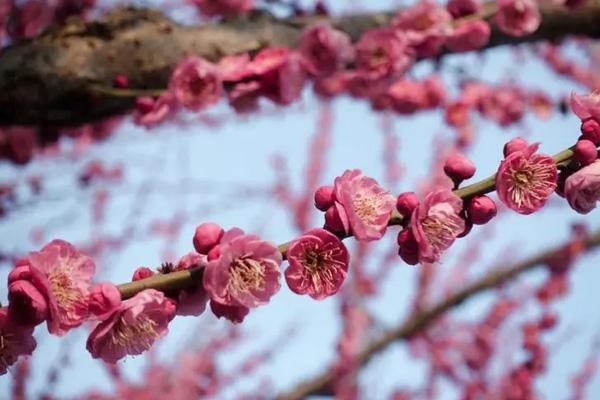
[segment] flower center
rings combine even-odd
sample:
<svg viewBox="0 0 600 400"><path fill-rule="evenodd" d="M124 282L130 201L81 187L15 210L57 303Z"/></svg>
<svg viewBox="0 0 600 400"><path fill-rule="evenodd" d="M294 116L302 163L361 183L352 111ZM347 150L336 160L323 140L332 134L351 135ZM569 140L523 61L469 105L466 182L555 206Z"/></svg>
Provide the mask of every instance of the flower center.
<svg viewBox="0 0 600 400"><path fill-rule="evenodd" d="M427 216L422 222L422 228L430 244L438 251L442 251L448 248L452 242L460 232L461 227L458 222L458 217L446 216L448 217L442 219L436 216Z"/></svg>
<svg viewBox="0 0 600 400"><path fill-rule="evenodd" d="M318 244L313 244L306 247L300 260L304 268L307 273L312 285L316 291L321 291L322 287L329 288L335 287L335 282L334 273L337 268L344 268L344 263L338 259L341 254L341 250L335 246L327 245L322 247Z"/></svg>
<svg viewBox="0 0 600 400"><path fill-rule="evenodd" d="M515 203L520 207L526 205L531 204L533 200L540 201L546 198L548 191L555 189L551 179L553 175L552 167L546 164L533 163L527 162L519 168L514 171L511 176L511 181L510 194Z"/></svg>
<svg viewBox="0 0 600 400"><path fill-rule="evenodd" d="M377 214L377 199L369 197L357 196L353 201L354 211L359 217L361 219L369 223L376 218Z"/></svg>
<svg viewBox="0 0 600 400"><path fill-rule="evenodd" d="M48 279L59 307L69 315L77 310L85 306L85 299L80 290L74 286L69 274L69 271L62 268L56 268L50 272Z"/></svg>
<svg viewBox="0 0 600 400"><path fill-rule="evenodd" d="M144 315L140 315L135 320L133 324L126 324L121 317L113 329L111 335L111 342L115 347L124 348L128 354L138 354L150 348L154 341L159 335L155 328L156 328L157 324L155 321Z"/></svg>
<svg viewBox="0 0 600 400"><path fill-rule="evenodd" d="M228 283L228 289L238 292L246 292L259 289L263 286L265 279L264 269L261 263L256 260L243 256L233 260L230 266L230 275Z"/></svg>
<svg viewBox="0 0 600 400"><path fill-rule="evenodd" d="M372 53L370 61L370 67L372 68L376 68L380 66L385 65L388 61L388 57L387 53L384 48L381 47L377 47Z"/></svg>

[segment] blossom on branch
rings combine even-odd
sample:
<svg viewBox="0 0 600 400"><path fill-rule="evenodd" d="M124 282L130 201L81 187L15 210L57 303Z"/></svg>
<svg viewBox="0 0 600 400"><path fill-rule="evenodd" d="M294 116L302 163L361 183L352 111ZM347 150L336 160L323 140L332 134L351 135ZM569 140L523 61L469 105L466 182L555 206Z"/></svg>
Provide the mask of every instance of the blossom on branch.
<svg viewBox="0 0 600 400"><path fill-rule="evenodd" d="M551 156L544 154L535 154L539 144L532 144L522 150L512 152L502 161L498 170L496 181L496 189L500 200L508 207L521 214L528 215L542 208L557 186L558 171L555 162Z"/></svg>
<svg viewBox="0 0 600 400"><path fill-rule="evenodd" d="M188 0L190 4L196 6L202 14L209 17L220 16L224 16L226 17L231 16L254 9L254 0Z"/></svg>
<svg viewBox="0 0 600 400"><path fill-rule="evenodd" d="M204 312L208 299L208 295L201 281L196 283L194 287L184 288L179 290L176 297L177 303L177 315L188 316L198 316ZM205 267L208 263L207 256L192 252L182 257L177 264L175 268L175 271L185 270L197 267Z"/></svg>
<svg viewBox="0 0 600 400"><path fill-rule="evenodd" d="M301 237L291 242L286 253L289 266L284 273L288 285L292 291L298 294L307 294L313 298L319 300L337 293L346 277L349 261L349 255L345 246L337 236L324 229L317 228L304 233Z"/></svg>
<svg viewBox="0 0 600 400"><path fill-rule="evenodd" d="M334 192L337 209L344 209L340 216L345 216L349 225L345 233L352 233L358 241L371 241L380 239L384 234L392 212L396 204L396 199L387 191L382 188L375 179L366 176L358 169L346 170L342 176L335 178L334 185Z"/></svg>
<svg viewBox="0 0 600 400"><path fill-rule="evenodd" d="M329 75L353 61L354 57L354 51L350 37L344 32L333 29L330 25L321 23L309 27L305 29L300 38L298 50L305 64L308 71L315 76L324 76Z"/></svg>
<svg viewBox="0 0 600 400"><path fill-rule="evenodd" d="M115 312L95 327L88 338L86 346L93 358L99 358L108 363L114 363L127 355L138 355L148 350L157 339L164 336L168 331L168 324L174 315L174 305L162 292L152 289L147 289L140 292L130 299L123 301Z"/></svg>
<svg viewBox="0 0 600 400"><path fill-rule="evenodd" d="M450 191L445 189L439 189L428 194L423 202L417 207L414 210L411 217L410 226L411 231L418 246L418 261L431 263L439 261L443 253L465 229L465 222L460 215L463 207L463 200Z"/></svg>
<svg viewBox="0 0 600 400"><path fill-rule="evenodd" d="M215 65L200 57L190 56L182 60L176 67L169 82L169 90L178 102L186 108L194 111L198 111L216 103L220 100L223 90L222 79Z"/></svg>
<svg viewBox="0 0 600 400"><path fill-rule="evenodd" d="M9 296L12 300L8 307L11 312L15 307L19 307L17 314L39 313L36 307L40 293L47 302L48 309L46 317L49 332L56 335L62 336L70 329L78 326L89 316L88 301L88 296L91 280L95 270L95 264L91 258L78 252L71 244L62 240L54 240L45 246L38 252L31 252L25 257L17 261L16 265L9 275ZM27 289L23 291L23 287L15 284L21 281L28 282ZM39 315L35 319L39 323Z"/></svg>
<svg viewBox="0 0 600 400"><path fill-rule="evenodd" d="M267 241L261 240L258 236L244 233L241 229L233 228L225 233L219 245L220 255L217 259L209 261L205 269L203 279L204 287L212 300L221 304L231 306L242 306L251 308L268 303L270 299L280 288L280 272L279 267L282 261L282 257L276 246Z"/></svg>
<svg viewBox="0 0 600 400"><path fill-rule="evenodd" d="M501 31L511 36L520 37L530 34L536 31L541 23L541 17L536 0L498 0L498 10L495 17L496 22Z"/></svg>
<svg viewBox="0 0 600 400"><path fill-rule="evenodd" d="M408 70L414 62L414 55L412 50L408 46L408 40L404 35L391 29L381 28L370 30L363 34L355 45L356 55L356 62L360 73L374 79L389 76L395 74L402 74Z"/></svg>

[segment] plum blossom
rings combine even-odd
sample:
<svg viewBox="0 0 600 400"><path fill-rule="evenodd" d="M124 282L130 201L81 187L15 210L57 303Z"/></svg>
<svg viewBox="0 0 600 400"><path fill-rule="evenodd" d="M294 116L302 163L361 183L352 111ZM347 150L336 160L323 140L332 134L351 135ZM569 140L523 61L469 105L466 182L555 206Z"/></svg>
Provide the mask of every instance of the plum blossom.
<svg viewBox="0 0 600 400"><path fill-rule="evenodd" d="M291 242L286 253L289 265L285 272L285 277L288 285L292 291L298 294L307 294L313 298L319 300L335 294L339 289L346 276L349 262L349 255L347 249L339 238L326 230L318 228L304 233L301 237Z"/></svg>
<svg viewBox="0 0 600 400"><path fill-rule="evenodd" d="M321 23L311 26L304 30L301 36L298 50L306 65L307 70L312 74L318 76L323 76L330 75L348 63L352 62L354 58L354 50L349 36L343 32L334 29L328 24Z"/></svg>
<svg viewBox="0 0 600 400"><path fill-rule="evenodd" d="M491 34L491 30L490 26L486 21L480 20L474 20L463 23L456 27L452 34L447 37L446 44L447 48L455 52L463 52L476 50L485 46L489 41Z"/></svg>
<svg viewBox="0 0 600 400"><path fill-rule="evenodd" d="M241 323L248 314L250 309L248 307L240 306L234 306L222 304L211 299L210 304L211 311L218 318L224 317L234 323Z"/></svg>
<svg viewBox="0 0 600 400"><path fill-rule="evenodd" d="M173 305L162 292L152 289L145 289L129 299L122 301L118 309L110 316L95 327L88 338L86 346L93 358L99 358L108 363L114 363L127 355L138 355L149 349L156 340L168 333L168 324L173 316Z"/></svg>
<svg viewBox="0 0 600 400"><path fill-rule="evenodd" d="M212 300L221 304L231 306L242 306L251 308L268 303L270 299L280 288L280 272L279 267L282 261L282 257L276 246L269 242L262 240L257 235L245 234L241 229L233 228L225 233L219 246L220 250L220 257L209 262L205 269L203 279L204 287Z"/></svg>
<svg viewBox="0 0 600 400"><path fill-rule="evenodd" d="M392 212L395 207L396 200L394 196L380 187L376 180L366 176L358 169L345 171L341 177L337 177L334 182L334 192L337 206L343 210L349 225L349 229L358 241L363 241L379 240L384 234Z"/></svg>
<svg viewBox="0 0 600 400"><path fill-rule="evenodd" d="M169 90L180 104L189 109L194 111L198 111L206 108L218 102L223 92L222 79L215 65L200 57L191 56L183 59L176 67L170 79L168 86Z"/></svg>
<svg viewBox="0 0 600 400"><path fill-rule="evenodd" d="M24 327L14 323L8 315L8 310L5 308L0 308L0 375L6 374L8 367L15 363L20 356L33 354L32 353L36 346L36 342L32 334L34 329L29 327Z"/></svg>
<svg viewBox="0 0 600 400"><path fill-rule="evenodd" d="M495 17L495 20L500 30L509 35L517 37L524 36L537 30L541 22L541 16L539 10L538 5L536 0L498 0L498 10Z"/></svg>
<svg viewBox="0 0 600 400"><path fill-rule="evenodd" d="M29 282L31 284L26 292L21 291L19 295L30 295L33 303L40 293L47 302L48 310L46 318L49 332L56 335L62 336L70 329L78 326L88 317L89 313L87 297L90 289L91 280L95 270L95 264L91 258L78 252L71 244L62 240L54 240L37 252L32 252L18 261L8 277L9 287L15 289L15 283L21 281ZM20 300L22 306L24 300Z"/></svg>
<svg viewBox="0 0 600 400"><path fill-rule="evenodd" d="M365 73L372 78L378 78L388 76L394 74L402 74L408 70L414 61L414 55L408 46L408 42L405 36L390 29L382 28L370 30L363 34L355 45L356 55L356 61L360 72Z"/></svg>
<svg viewBox="0 0 600 400"><path fill-rule="evenodd" d="M593 210L600 199L600 159L596 159L598 160L574 173L566 179L564 192L567 200L572 208L579 213L586 214Z"/></svg>
<svg viewBox="0 0 600 400"><path fill-rule="evenodd" d="M443 189L439 189L428 194L424 200L413 212L410 223L410 228L418 246L418 258L419 262L426 262L430 263L437 262L440 258L445 250L449 248L454 241L465 229L465 221L460 216L463 206L463 200L448 190Z"/></svg>
<svg viewBox="0 0 600 400"><path fill-rule="evenodd" d="M89 295L88 300L90 312L101 320L112 314L119 306L121 302L121 296L117 287L111 283L106 282L97 285L92 288Z"/></svg>
<svg viewBox="0 0 600 400"><path fill-rule="evenodd" d="M595 120L600 121L600 91L596 91L586 95L580 95L576 93L571 93L570 101L571 107L574 113L583 121L593 117Z"/></svg>
<svg viewBox="0 0 600 400"><path fill-rule="evenodd" d="M427 0L423 0L408 8L401 10L394 20L392 24L395 29L403 33L412 47L416 49L417 56L422 57L429 57L434 56L439 53L447 35L451 32L451 25L452 17L448 11L443 7L432 1Z"/></svg>
<svg viewBox="0 0 600 400"><path fill-rule="evenodd" d="M496 188L499 199L508 207L521 214L528 215L542 208L557 186L557 168L552 157L545 154L535 154L539 144L532 144L522 150L512 152L502 161L498 170L496 181Z"/></svg>

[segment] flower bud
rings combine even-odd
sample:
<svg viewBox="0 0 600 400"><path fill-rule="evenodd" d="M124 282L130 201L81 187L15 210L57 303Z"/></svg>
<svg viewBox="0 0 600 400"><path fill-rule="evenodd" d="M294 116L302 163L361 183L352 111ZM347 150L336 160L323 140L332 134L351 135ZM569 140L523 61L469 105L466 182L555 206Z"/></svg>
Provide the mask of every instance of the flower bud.
<svg viewBox="0 0 600 400"><path fill-rule="evenodd" d="M224 230L218 224L212 223L205 223L200 225L196 228L193 240L193 244L197 252L201 254L206 254L215 246L219 243L224 234Z"/></svg>
<svg viewBox="0 0 600 400"><path fill-rule="evenodd" d="M343 221L340 215L338 209L334 206L330 206L325 213L325 223L324 228L334 233L340 233L345 232Z"/></svg>
<svg viewBox="0 0 600 400"><path fill-rule="evenodd" d="M418 245L414 236L410 228L406 228L399 232L397 239L397 242L400 247L398 255L403 259L403 261L410 265L414 265L418 264L419 260L418 249Z"/></svg>
<svg viewBox="0 0 600 400"><path fill-rule="evenodd" d="M529 145L528 141L520 137L516 137L506 143L503 150L504 157L506 157L510 154L514 153L515 151L519 151L524 149L528 147Z"/></svg>
<svg viewBox="0 0 600 400"><path fill-rule="evenodd" d="M17 280L10 283L8 290L8 314L10 319L19 325L29 327L33 327L46 320L48 313L48 305L46 299L38 289L30 282L26 280Z"/></svg>
<svg viewBox="0 0 600 400"><path fill-rule="evenodd" d="M471 178L475 174L476 168L474 164L467 158L461 154L456 154L449 157L446 161L444 165L444 171L448 177L449 177L457 184L463 181L463 180Z"/></svg>
<svg viewBox="0 0 600 400"><path fill-rule="evenodd" d="M412 213L415 208L419 205L419 200L417 196L414 192L406 192L400 194L397 199L396 206L399 213L405 217L409 217Z"/></svg>
<svg viewBox="0 0 600 400"><path fill-rule="evenodd" d="M596 119L592 118L588 118L582 122L581 129L582 134L583 138L591 141L596 144L600 144L600 123Z"/></svg>
<svg viewBox="0 0 600 400"><path fill-rule="evenodd" d="M104 319L113 313L119 306L121 302L121 296L117 287L111 283L102 283L93 287L88 297L88 304L90 312L101 319Z"/></svg>
<svg viewBox="0 0 600 400"><path fill-rule="evenodd" d="M138 267L134 272L132 277L132 281L137 281L143 279L148 278L154 275L154 273L150 268L144 267Z"/></svg>
<svg viewBox="0 0 600 400"><path fill-rule="evenodd" d="M583 166L589 165L595 161L598 155L598 151L595 144L589 140L584 139L577 142L574 148L574 156L577 161Z"/></svg>
<svg viewBox="0 0 600 400"><path fill-rule="evenodd" d="M468 214L470 219L473 223L478 225L482 225L490 221L497 213L497 208L495 202L489 197L484 195L480 195L475 197L470 200L468 207Z"/></svg>
<svg viewBox="0 0 600 400"><path fill-rule="evenodd" d="M320 186L315 192L314 199L316 208L322 211L325 211L334 204L334 190L333 186Z"/></svg>

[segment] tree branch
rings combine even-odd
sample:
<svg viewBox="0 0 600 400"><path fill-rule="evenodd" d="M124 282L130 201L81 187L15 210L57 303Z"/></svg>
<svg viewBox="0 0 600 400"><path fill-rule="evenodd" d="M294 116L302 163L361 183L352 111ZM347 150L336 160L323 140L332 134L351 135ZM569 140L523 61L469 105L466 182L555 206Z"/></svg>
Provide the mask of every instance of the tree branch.
<svg viewBox="0 0 600 400"><path fill-rule="evenodd" d="M336 17L312 17L277 19L264 12L255 12L245 16L218 23L194 27L181 26L156 10L124 8L109 13L100 20L86 23L80 20L69 20L66 25L52 28L36 38L19 43L0 52L0 125L48 125L61 126L76 125L124 113L133 107L134 100L103 93L97 87L111 87L117 74L127 74L132 89L160 89L166 87L171 70L183 56L194 54L216 61L226 55L257 51L264 47L278 45L294 47L303 28L313 22L327 19L336 27L346 32L355 40L366 30L389 24L395 12L360 14ZM509 37L494 28L489 47L543 40L557 40L569 35L582 35L595 38L600 37L600 0L593 0L577 11L544 5L541 10L543 20L539 29L531 35L520 38Z"/></svg>
<svg viewBox="0 0 600 400"><path fill-rule="evenodd" d="M358 365L366 365L372 357L386 348L395 341L409 339L424 331L440 316L478 293L497 287L514 278L537 267L545 265L548 260L565 246L564 244L536 255L510 267L492 269L489 273L438 303L424 310L418 311L409 316L401 325L385 333L378 339L368 344L358 357ZM312 395L331 395L331 384L334 378L333 372L329 370L320 375L301 383L289 392L278 395L277 400L290 400L303 399ZM581 252L587 252L600 245L600 231L596 231L585 239L582 244Z"/></svg>

